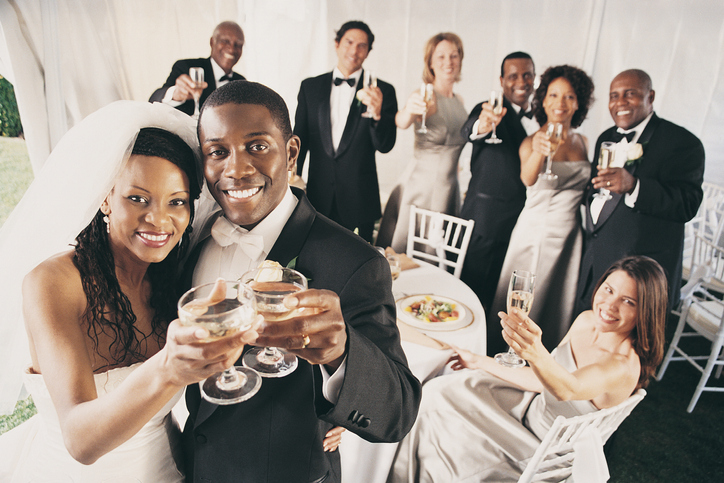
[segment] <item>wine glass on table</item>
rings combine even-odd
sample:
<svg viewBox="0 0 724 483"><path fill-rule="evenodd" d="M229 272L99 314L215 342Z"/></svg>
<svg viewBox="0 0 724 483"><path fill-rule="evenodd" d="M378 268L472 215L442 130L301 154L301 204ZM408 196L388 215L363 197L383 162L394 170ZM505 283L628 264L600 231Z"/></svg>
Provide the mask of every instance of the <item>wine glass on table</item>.
<svg viewBox="0 0 724 483"><path fill-rule="evenodd" d="M423 99L425 103L425 109L422 114L421 126L416 133L425 134L429 131L426 126L426 116L428 107L428 103L432 100L433 92L433 84L427 83L422 83L420 90L420 94Z"/></svg>
<svg viewBox="0 0 724 483"><path fill-rule="evenodd" d="M507 310L509 314L512 308L517 308L527 316L530 311L534 296L533 291L535 280L535 275L530 272L522 270L514 270L511 277L507 294ZM517 368L525 366L526 363L510 346L507 352L496 354L495 359L498 363L507 367Z"/></svg>
<svg viewBox="0 0 724 483"><path fill-rule="evenodd" d="M491 91L491 95L489 101L492 108L493 112L496 116L500 115L502 113L503 105L503 94L501 91L497 91L493 90L495 91ZM484 141L489 144L498 144L502 142L502 140L496 136L496 125L494 122L493 125L492 136Z"/></svg>
<svg viewBox="0 0 724 483"><path fill-rule="evenodd" d="M209 342L251 328L257 316L256 303L253 291L249 287L221 280L193 288L185 293L179 300L178 305L179 322L185 326L201 326L209 332L209 337L203 342ZM202 396L207 400L218 405L234 404L248 399L258 392L261 382L260 375L253 370L239 366L233 367L199 382Z"/></svg>
<svg viewBox="0 0 724 483"><path fill-rule="evenodd" d="M194 113L192 117L197 120L198 120L200 112L199 100L202 92L201 89L201 85L204 81L204 69L201 67L191 67L189 71L189 75L192 81L196 84L196 89L194 89L193 96L195 104Z"/></svg>
<svg viewBox="0 0 724 483"><path fill-rule="evenodd" d="M377 87L377 77L375 73L371 71L364 71L363 82L363 88L373 87ZM365 118L373 118L373 113L367 108L364 112L360 115Z"/></svg>
<svg viewBox="0 0 724 483"><path fill-rule="evenodd" d="M399 256L390 254L386 254L385 256L390 266L391 277L394 282L399 276L401 272L401 261Z"/></svg>
<svg viewBox="0 0 724 483"><path fill-rule="evenodd" d="M239 281L249 286L253 291L256 301L258 313L262 315L267 322L272 322L286 320L298 315L305 309L301 308L287 308L283 303L285 296L307 289L307 278L298 271L284 267L264 266L245 273ZM297 357L283 349L274 347L264 347L250 349L242 358L244 365L255 370L263 377L283 377L293 372L298 366Z"/></svg>
<svg viewBox="0 0 724 483"><path fill-rule="evenodd" d="M598 170L609 168L610 164L614 159L616 142L602 142L599 152L598 165ZM609 190L604 188L600 188L598 193L594 194L594 198L606 201L611 199L612 197Z"/></svg>
<svg viewBox="0 0 724 483"><path fill-rule="evenodd" d="M550 142L550 151L546 159L546 167L545 172L539 174L539 178L550 180L555 180L559 177L552 172L552 159L558 149L562 137L563 125L560 123L549 123L546 130L546 136Z"/></svg>

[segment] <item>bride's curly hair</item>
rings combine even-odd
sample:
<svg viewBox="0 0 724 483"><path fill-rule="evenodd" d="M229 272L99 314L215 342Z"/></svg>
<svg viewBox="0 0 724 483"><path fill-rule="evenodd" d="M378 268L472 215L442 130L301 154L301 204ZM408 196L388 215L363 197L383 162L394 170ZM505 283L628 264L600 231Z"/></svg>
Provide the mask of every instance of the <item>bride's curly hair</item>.
<svg viewBox="0 0 724 483"><path fill-rule="evenodd" d="M177 284L179 251L187 248L194 212L194 201L200 195L200 180L194 150L175 134L158 128L145 128L140 130L131 154L160 157L168 160L180 168L188 178L190 190L190 221L179 246L174 247L163 261L149 265L147 272L151 287L150 306L153 312L151 334L142 334L135 326L136 318L128 298L122 291L116 275L114 259L102 213L98 211L89 225L77 236L73 261L80 274L87 302L87 309L83 315L88 335L94 343L94 349L98 354L99 334L109 335L113 340L110 347L111 358L102 369L115 365L146 359L141 350L142 342L151 337L163 344L168 323L176 317Z"/></svg>

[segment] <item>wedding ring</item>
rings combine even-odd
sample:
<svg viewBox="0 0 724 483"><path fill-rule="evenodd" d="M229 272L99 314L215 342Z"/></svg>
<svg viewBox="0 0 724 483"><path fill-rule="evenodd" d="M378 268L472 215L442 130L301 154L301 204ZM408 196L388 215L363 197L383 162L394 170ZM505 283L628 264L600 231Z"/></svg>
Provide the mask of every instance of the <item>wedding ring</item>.
<svg viewBox="0 0 724 483"><path fill-rule="evenodd" d="M607 187L610 187L611 186L611 182L609 180L606 184Z"/></svg>
<svg viewBox="0 0 724 483"><path fill-rule="evenodd" d="M310 342L310 337L307 335L303 335L302 348L303 349L305 349Z"/></svg>

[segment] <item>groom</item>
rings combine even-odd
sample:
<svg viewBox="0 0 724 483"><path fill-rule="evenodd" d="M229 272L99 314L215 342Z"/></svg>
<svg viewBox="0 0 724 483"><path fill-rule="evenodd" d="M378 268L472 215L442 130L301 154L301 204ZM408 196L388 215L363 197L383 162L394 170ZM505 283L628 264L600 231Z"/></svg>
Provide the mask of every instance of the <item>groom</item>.
<svg viewBox="0 0 724 483"><path fill-rule="evenodd" d="M339 452L324 453L322 439L331 426L342 426L373 442L399 442L414 423L421 396L420 384L408 369L396 325L389 267L385 259L360 238L316 212L302 192L289 189L288 174L294 171L300 148L300 139L292 134L287 106L277 93L260 84L238 81L217 89L204 104L198 127L206 185L221 209L195 224L199 240L186 266L194 266L192 283L196 285L223 277L232 281L267 258L295 268L308 277L310 289L287 298L286 305L312 309L310 314L261 326L256 345L286 348L299 357L299 368L285 377L264 379L259 393L243 403L220 407L201 399L197 385L187 387L187 404L190 414L183 437L188 482L268 481L273 482L340 482ZM238 243L227 240L236 233L242 236Z"/></svg>
<svg viewBox="0 0 724 483"><path fill-rule="evenodd" d="M684 226L696 213L703 197L702 187L705 155L701 140L685 129L659 117L652 111L655 93L649 76L643 70L631 69L618 74L611 83L609 97L609 111L616 125L602 133L596 144L592 170L593 176L585 199L586 215L583 251L574 316L591 308L593 289L597 281L614 261L629 255L646 255L658 261L666 271L669 284L669 307L678 304L681 281ZM603 141L616 142L616 154L611 168L597 171L597 158ZM611 191L612 199L607 201L595 200L592 195L601 188Z"/></svg>

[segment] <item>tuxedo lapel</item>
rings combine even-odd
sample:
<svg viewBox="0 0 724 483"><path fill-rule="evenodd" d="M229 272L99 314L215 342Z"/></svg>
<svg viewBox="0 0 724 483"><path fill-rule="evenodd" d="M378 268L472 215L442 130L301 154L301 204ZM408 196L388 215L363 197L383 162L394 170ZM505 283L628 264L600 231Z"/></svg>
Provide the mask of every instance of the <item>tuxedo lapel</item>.
<svg viewBox="0 0 724 483"><path fill-rule="evenodd" d="M276 261L285 267L295 258L299 255L306 241L309 232L316 217L316 213L314 209L302 192L296 188L292 188L293 193L300 199L297 206L288 220L274 245L271 250L267 259Z"/></svg>
<svg viewBox="0 0 724 483"><path fill-rule="evenodd" d="M356 99L356 94L362 87L364 76L364 69L356 86L355 95L351 103L343 134L334 157L339 157L349 146L354 136L357 126L361 119L362 107L361 103Z"/></svg>
<svg viewBox="0 0 724 483"><path fill-rule="evenodd" d="M314 96L318 96L316 103L309 103L312 105L316 104L318 107L317 116L319 123L319 130L322 144L327 155L330 159L334 157L334 151L331 126L331 110L330 101L332 81L332 73L330 72L321 78L321 84L315 87L315 92L310 94Z"/></svg>

